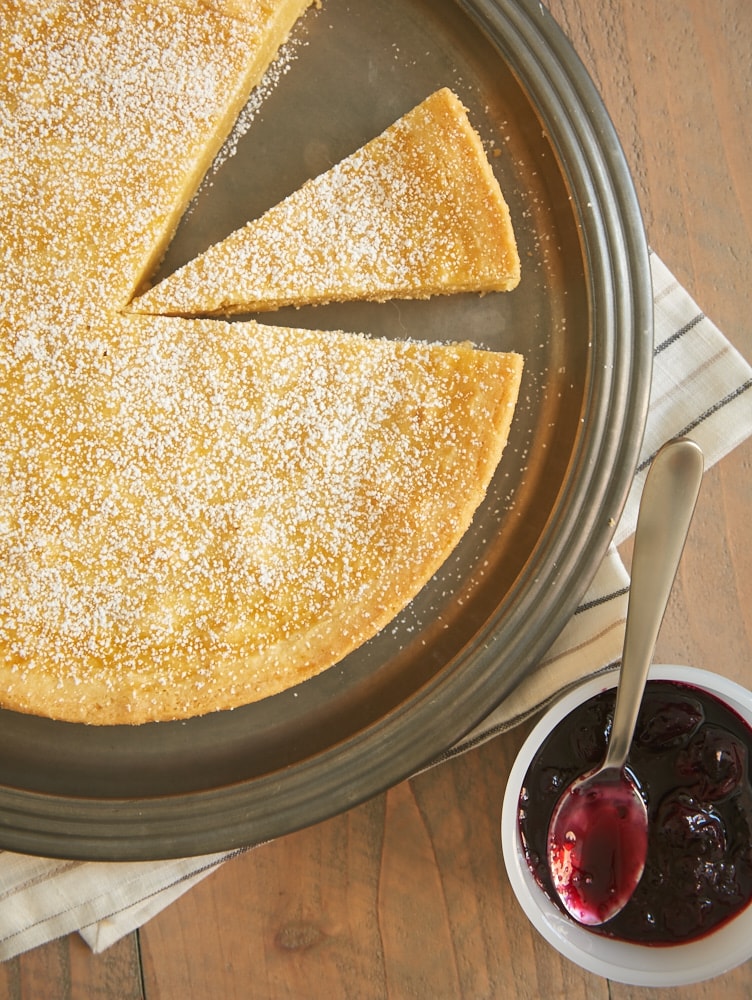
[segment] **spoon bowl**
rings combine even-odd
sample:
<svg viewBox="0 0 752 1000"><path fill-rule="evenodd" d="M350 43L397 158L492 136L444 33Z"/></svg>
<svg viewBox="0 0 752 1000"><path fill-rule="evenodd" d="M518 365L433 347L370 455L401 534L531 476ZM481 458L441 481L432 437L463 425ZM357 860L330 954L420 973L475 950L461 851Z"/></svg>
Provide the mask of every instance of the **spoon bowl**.
<svg viewBox="0 0 752 1000"><path fill-rule="evenodd" d="M640 881L646 862L648 819L646 805L634 780L626 769L613 768L606 771L599 768L572 784L558 803L549 827L548 859L554 888L570 914L583 925L597 925L608 921L626 905Z"/></svg>
<svg viewBox="0 0 752 1000"><path fill-rule="evenodd" d="M621 911L631 897L643 873L648 849L648 815L645 801L626 764L652 656L696 504L704 466L702 451L693 441L683 438L668 443L655 456L644 486L636 530L624 647L612 729L605 758L600 767L575 780L562 794L553 810L547 834L547 859L555 891L568 913L579 922L591 926L605 923Z"/></svg>

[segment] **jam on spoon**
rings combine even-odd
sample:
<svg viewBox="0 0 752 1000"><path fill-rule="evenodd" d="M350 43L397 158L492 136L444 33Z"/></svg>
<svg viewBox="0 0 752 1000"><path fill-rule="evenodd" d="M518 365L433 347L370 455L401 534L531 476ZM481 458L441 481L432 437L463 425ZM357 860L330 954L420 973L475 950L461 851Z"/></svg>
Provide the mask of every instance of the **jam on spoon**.
<svg viewBox="0 0 752 1000"><path fill-rule="evenodd" d="M639 788L625 766L653 653L698 496L704 466L701 449L689 439L678 439L664 446L656 455L644 486L635 537L630 594L622 662L611 734L604 762L566 788L554 808L547 832L547 859L555 891L569 914L585 925L599 925L611 919L625 907L641 879L648 851L648 819L646 805Z"/></svg>
<svg viewBox="0 0 752 1000"><path fill-rule="evenodd" d="M566 809L559 812L557 823L548 839L548 857L554 887L568 912L582 924L593 925L604 923L623 908L631 897L643 873L647 851L647 819L644 802L632 778L625 772L614 769L606 773L601 772L592 783L578 782L567 791Z"/></svg>

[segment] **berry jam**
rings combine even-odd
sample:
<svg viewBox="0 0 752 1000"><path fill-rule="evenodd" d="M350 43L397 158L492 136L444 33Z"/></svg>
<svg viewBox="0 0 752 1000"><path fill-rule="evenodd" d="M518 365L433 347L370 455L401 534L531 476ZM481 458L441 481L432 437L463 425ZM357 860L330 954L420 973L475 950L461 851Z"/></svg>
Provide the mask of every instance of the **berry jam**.
<svg viewBox="0 0 752 1000"><path fill-rule="evenodd" d="M627 905L609 921L590 930L622 940L647 944L671 944L700 938L730 919L752 899L752 792L747 758L752 750L752 729L734 712L711 694L689 685L651 680L647 684L627 765L647 802L649 823L647 860L642 878ZM519 802L520 832L530 870L545 892L560 906L546 862L546 835L551 814L562 792L573 780L598 765L605 755L613 717L615 690L601 693L575 709L547 738L527 772Z"/></svg>

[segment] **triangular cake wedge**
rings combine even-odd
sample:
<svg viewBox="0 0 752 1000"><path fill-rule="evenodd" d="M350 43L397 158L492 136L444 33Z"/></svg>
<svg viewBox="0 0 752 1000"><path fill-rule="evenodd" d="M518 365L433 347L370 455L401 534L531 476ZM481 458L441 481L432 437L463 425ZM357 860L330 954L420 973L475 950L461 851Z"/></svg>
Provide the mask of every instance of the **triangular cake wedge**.
<svg viewBox="0 0 752 1000"><path fill-rule="evenodd" d="M520 263L508 208L479 138L458 98L446 88L436 92L380 135L325 173L314 178L260 218L237 231L136 299L130 307L137 312L170 315L212 315L254 312L334 301L420 298L449 293L505 291L515 287L520 278Z"/></svg>
<svg viewBox="0 0 752 1000"><path fill-rule="evenodd" d="M522 363L518 356L453 345L368 339L362 336L206 320L121 316L95 323L51 359L43 351L16 351L0 337L0 467L10 471L0 479L0 701L5 708L77 722L115 724L184 718L248 703L291 687L332 665L387 624L425 584L464 534L500 460L518 394Z"/></svg>
<svg viewBox="0 0 752 1000"><path fill-rule="evenodd" d="M0 11L0 315L34 316L51 327L63 308L67 311L66 322L89 307L123 308L161 258L185 208L247 98L310 0L73 0L52 3L5 0Z"/></svg>

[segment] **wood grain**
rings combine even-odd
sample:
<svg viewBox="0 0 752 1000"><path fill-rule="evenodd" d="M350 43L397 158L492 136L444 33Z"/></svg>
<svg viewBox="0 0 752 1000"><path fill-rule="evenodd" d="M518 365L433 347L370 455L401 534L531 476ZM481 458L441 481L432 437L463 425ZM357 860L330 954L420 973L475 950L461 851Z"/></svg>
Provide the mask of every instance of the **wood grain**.
<svg viewBox="0 0 752 1000"><path fill-rule="evenodd" d="M101 955L93 955L78 935L71 935L64 939L50 943L0 965L0 999L5 1000L88 1000L143 1000L137 936L134 934L117 943Z"/></svg>
<svg viewBox="0 0 752 1000"><path fill-rule="evenodd" d="M527 729L523 726L485 746L402 785L344 815L245 854L220 869L135 934L100 957L91 955L76 937L54 943L0 966L0 996L15 1000L65 998L233 1000L427 998L586 998L590 1000L707 1000L720 995L735 1000L752 996L752 962L707 984L673 990L630 988L585 973L560 958L532 929L514 900L501 860L498 830L501 798L508 769ZM551 0L550 8L592 74L610 112L632 170L651 245L743 355L752 357L751 291L752 285L752 128L751 115L752 20L748 0L685 0L673 4L652 0ZM708 473L677 585L659 641L658 659L714 668L748 684L752 683L752 548L749 544L752 443L746 442Z"/></svg>
<svg viewBox="0 0 752 1000"><path fill-rule="evenodd" d="M500 801L511 760L525 732L521 731L400 786L382 796L324 824L255 850L230 863L150 923L141 934L147 997L169 997L172 990L199 1000L209 999L226 969L234 970L225 997L343 997L366 1000L379 997L525 997L586 995L607 997L607 983L557 959L520 916L504 872L499 845ZM202 948L174 947L190 929L201 927Z"/></svg>

